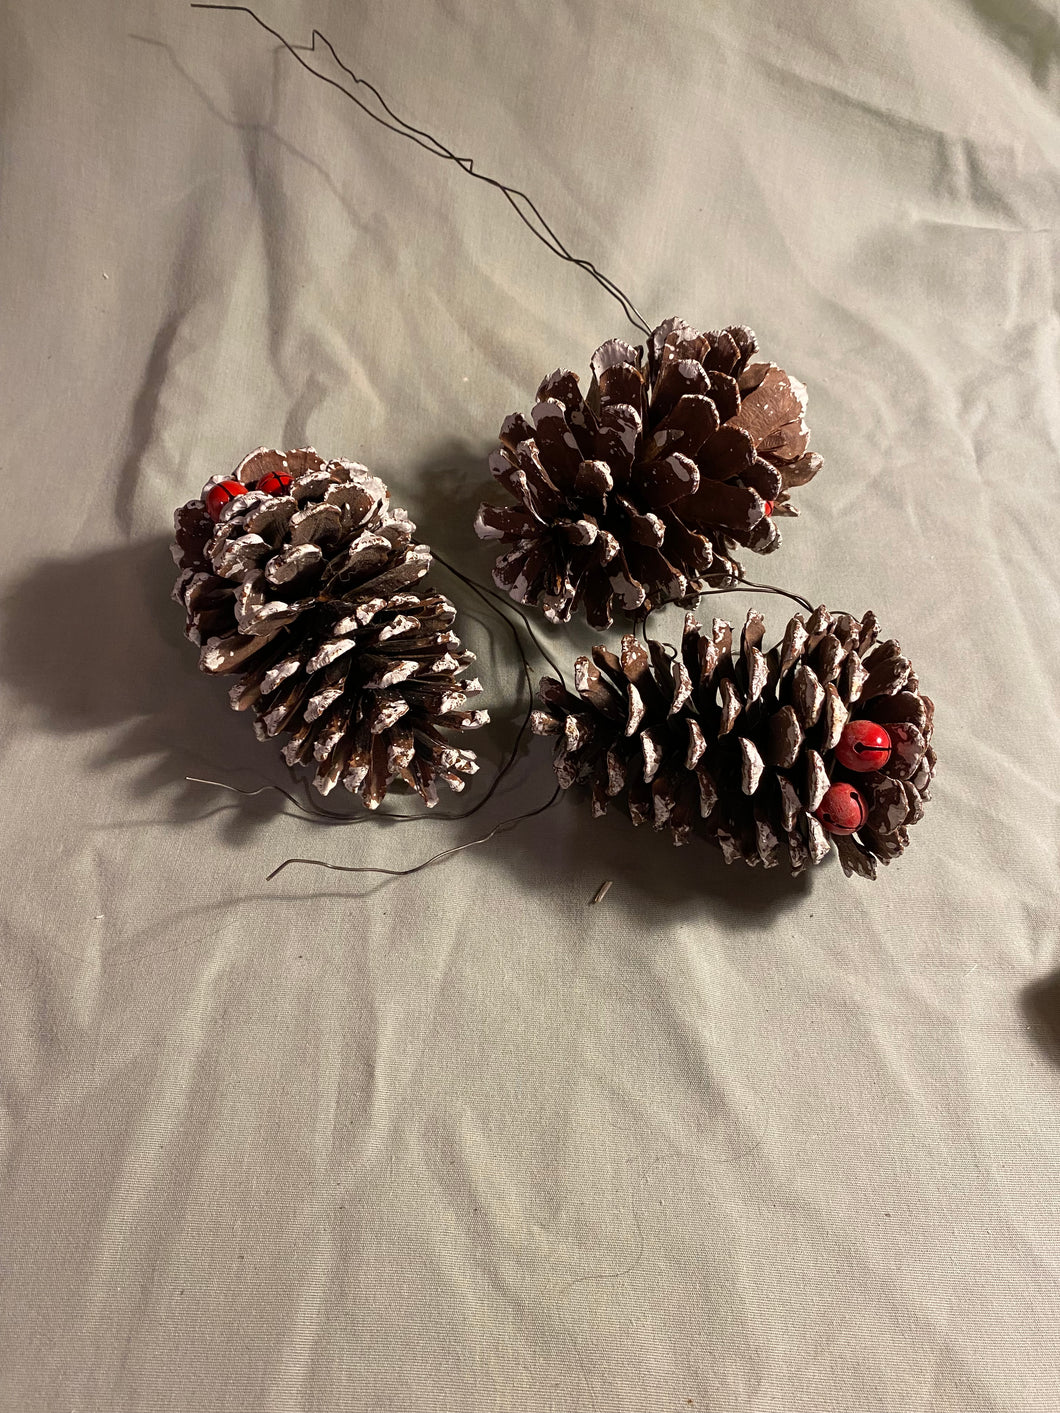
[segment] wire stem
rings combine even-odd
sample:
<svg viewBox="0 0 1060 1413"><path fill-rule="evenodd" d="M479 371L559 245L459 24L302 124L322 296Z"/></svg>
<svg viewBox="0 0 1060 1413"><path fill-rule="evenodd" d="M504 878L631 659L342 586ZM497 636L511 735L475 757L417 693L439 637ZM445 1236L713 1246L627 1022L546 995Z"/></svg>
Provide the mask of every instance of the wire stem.
<svg viewBox="0 0 1060 1413"><path fill-rule="evenodd" d="M375 866L355 866L336 864L317 859L301 858L288 858L266 875L266 881L271 881L287 867L297 864L319 867L340 872L377 874L394 877L402 877L415 874L432 865L468 849L487 843L501 831L541 814L555 803L562 790L558 785L549 800L533 810L500 822L488 833L476 839L439 852L421 863L406 869L391 869Z"/></svg>
<svg viewBox="0 0 1060 1413"><path fill-rule="evenodd" d="M574 256L560 239L526 192L476 170L472 158L459 156L436 137L399 117L372 83L360 77L340 59L334 47L322 32L313 28L310 46L293 44L246 5L207 3L202 0L194 0L190 8L246 14L261 28L274 37L309 74L343 94L371 119L393 133L405 137L430 154L452 162L468 175L498 190L532 234L558 258L583 270L620 304L628 320L647 336L653 331L627 294L588 259ZM318 41L328 50L334 62L355 84L369 90L392 122L374 111L343 84L307 62L300 51L315 54Z"/></svg>

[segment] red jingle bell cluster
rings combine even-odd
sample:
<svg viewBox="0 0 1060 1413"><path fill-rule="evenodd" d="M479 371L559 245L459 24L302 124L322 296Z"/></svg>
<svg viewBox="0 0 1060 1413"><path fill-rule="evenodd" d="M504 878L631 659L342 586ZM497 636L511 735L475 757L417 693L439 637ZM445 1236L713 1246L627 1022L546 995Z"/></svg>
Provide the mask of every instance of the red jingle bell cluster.
<svg viewBox="0 0 1060 1413"><path fill-rule="evenodd" d="M835 748L835 760L842 768L861 775L883 770L892 756L892 738L885 728L867 719L856 719L847 723ZM852 783L840 781L830 787L816 812L816 817L831 834L843 836L854 834L864 825L868 817L868 808L862 793Z"/></svg>
<svg viewBox="0 0 1060 1413"><path fill-rule="evenodd" d="M254 489L269 495L285 495L292 482L292 475L283 471L270 471L255 483L246 483L233 479L228 479L212 485L206 492L204 498L206 508L212 520L216 523L219 519L224 506L249 490Z"/></svg>

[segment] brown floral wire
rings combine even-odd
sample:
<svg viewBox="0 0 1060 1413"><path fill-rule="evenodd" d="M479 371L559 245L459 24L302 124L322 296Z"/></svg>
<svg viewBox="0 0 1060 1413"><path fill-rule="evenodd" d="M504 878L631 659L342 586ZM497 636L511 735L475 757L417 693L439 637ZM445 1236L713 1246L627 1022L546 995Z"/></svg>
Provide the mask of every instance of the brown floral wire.
<svg viewBox="0 0 1060 1413"><path fill-rule="evenodd" d="M515 763L534 708L535 690L529 660L515 624L505 616L491 599L516 612L522 620L528 638L540 654L554 669L565 687L566 682L561 669L537 637L524 610L496 592L478 584L446 561L432 549L432 557L475 593L510 630L519 656L528 694L528 704L514 742L503 764L482 798L466 811L407 815L374 811L370 814L347 815L325 809L309 798L307 782L303 782L306 793L305 804L283 786L272 783L251 790L201 777L185 777L186 781L225 789L249 798L271 792L278 793L303 815L321 823L340 825L362 824L376 820L386 820L393 823L407 823L433 820L438 822L463 820L472 816L487 804Z"/></svg>
<svg viewBox="0 0 1060 1413"><path fill-rule="evenodd" d="M804 597L777 586L755 583L747 579L726 587L702 591L699 596L704 597L715 594L737 591L768 593L785 597L800 605L811 616L817 611L816 607ZM832 614L841 614L857 622L859 616L847 610L833 609Z"/></svg>
<svg viewBox="0 0 1060 1413"><path fill-rule="evenodd" d="M518 615L522 620L528 637L544 660L552 667L560 681L566 686L566 682L562 670L550 653L542 644L535 633L529 616L519 603L512 600L509 596L477 583L450 564L432 548L432 557L480 597L489 607L488 599L493 599ZM508 624L515 634L514 625ZM524 666L529 670L524 657ZM516 642L518 646L518 638L516 633Z"/></svg>
<svg viewBox="0 0 1060 1413"><path fill-rule="evenodd" d="M202 777L185 777L186 781L228 790L248 798L271 792L279 794L304 816L323 824L356 825L381 820L398 823L459 821L471 817L487 804L514 765L532 714L535 692L529 661L515 624L501 613L497 603L518 615L528 638L541 656L552 668L565 688L569 689L563 670L538 638L526 611L508 597L477 583L452 565L432 548L432 557L478 596L512 633L528 692L528 704L514 742L503 764L483 797L466 811L407 815L377 812L349 815L331 811L313 801L308 792L308 782L302 782L307 794L304 803L282 786L272 782L252 790ZM809 601L777 586L756 584L745 580L726 586L700 591L699 598L732 592L765 592L788 597L809 612L815 611ZM658 609L654 608L639 618L634 626L648 645L647 621ZM673 645L663 644L675 655Z"/></svg>
<svg viewBox="0 0 1060 1413"><path fill-rule="evenodd" d="M395 822L417 822L428 819L439 821L458 821L474 815L488 803L514 765L529 724L535 701L535 689L528 659L515 624L505 617L491 599L516 613L522 620L527 636L542 657L555 671L565 687L566 682L561 669L534 633L529 617L521 607L495 591L478 584L453 566L432 548L432 559L441 565L474 592L511 632L521 663L528 694L528 704L515 739L506 759L483 797L467 811L408 815L374 813L370 815L347 816L335 813L315 804L309 797L306 783L307 804L303 807L292 795L276 786L264 787L278 790L300 809L323 822L339 824L365 823L372 819L385 819Z"/></svg>
<svg viewBox="0 0 1060 1413"><path fill-rule="evenodd" d="M475 170L473 159L458 156L437 138L400 118L389 106L377 88L368 81L356 75L339 57L330 41L318 29L312 29L310 46L295 46L246 5L206 3L201 0L193 0L192 8L243 13L276 39L308 73L342 93L371 119L393 133L405 137L432 155L454 163L468 175L500 191L519 218L537 239L558 258L583 270L620 304L628 320L648 337L652 330L631 300L616 283L606 276L588 259L573 256L526 193ZM336 65L356 83L372 93L393 122L389 122L374 111L341 83L306 62L299 50L315 53L318 39L328 49Z"/></svg>
<svg viewBox="0 0 1060 1413"><path fill-rule="evenodd" d="M249 798L271 792L279 794L304 816L315 822L336 825L364 824L378 819L395 823L459 821L471 817L487 804L515 764L534 707L535 693L529 660L516 625L501 612L497 602L519 614L528 638L544 659L552 666L566 686L562 671L537 638L525 611L496 592L478 584L432 551L432 557L475 593L510 630L520 659L528 693L528 704L514 742L503 764L482 798L466 811L441 814L382 814L341 815L325 809L310 800L307 783L303 782L307 798L304 804L290 791L273 782L252 790L201 777L185 777L186 781L223 789ZM499 832L542 813L557 801L560 791L558 786L549 800L530 811L501 822L483 837L447 849L408 869L398 870L375 866L339 865L316 859L292 858L285 860L265 877L269 882L290 864L314 865L338 871L382 874L388 876L407 876L472 847L488 842Z"/></svg>
<svg viewBox="0 0 1060 1413"><path fill-rule="evenodd" d="M421 863L405 869L390 869L378 866L354 866L337 864L322 860L307 858L287 858L266 876L266 881L270 881L286 868L296 864L321 867L332 871L379 874L394 877L410 876L461 852L488 842L500 832L543 813L554 805L560 794L562 787L557 785L549 800L532 810L498 823L485 835L439 852Z"/></svg>
<svg viewBox="0 0 1060 1413"><path fill-rule="evenodd" d="M812 614L815 610L814 606L804 597L777 586L756 583L745 579L725 586L699 591L698 596L700 598L733 592L758 592L772 594L785 597L798 604L808 613Z"/></svg>
<svg viewBox="0 0 1060 1413"><path fill-rule="evenodd" d="M736 581L717 587L699 590L695 595L697 603L700 599L735 592L766 593L785 597L798 604L809 614L815 613L814 606L804 597L777 586L757 583L745 579ZM656 605L640 616L636 625L646 646L648 645L647 625L649 618L656 612L668 605ZM670 644L664 644L672 653L677 654Z"/></svg>
<svg viewBox="0 0 1060 1413"><path fill-rule="evenodd" d="M538 639L523 608L495 591L478 584L432 550L433 558L476 594L510 630L520 658L523 676L527 686L529 702L511 750L487 791L474 806L460 813L405 815L401 814L339 815L310 802L306 785L307 803L303 804L293 793L278 785L270 783L256 789L248 789L199 777L186 777L187 781L225 789L249 798L268 792L278 793L301 813L315 822L340 825L359 824L381 819L396 823L409 823L429 819L437 822L462 820L471 817L488 803L514 765L529 724L535 698L529 660L516 625L502 613L498 604L518 614L528 638L540 654L553 668L566 689L567 684L562 670ZM393 869L377 866L335 864L324 860L296 857L286 859L265 876L270 882L287 867L296 864L321 867L334 871L371 874L393 877L410 876L466 850L490 842L499 832L539 815L556 803L562 789L558 785L548 801L532 810L500 822L485 835L444 850L407 869ZM699 598L731 592L763 592L781 595L798 603L808 612L814 612L807 599L776 586L741 581L727 586L701 591ZM647 621L654 609L637 621L643 640L647 644ZM676 658L676 649L665 643L665 648Z"/></svg>

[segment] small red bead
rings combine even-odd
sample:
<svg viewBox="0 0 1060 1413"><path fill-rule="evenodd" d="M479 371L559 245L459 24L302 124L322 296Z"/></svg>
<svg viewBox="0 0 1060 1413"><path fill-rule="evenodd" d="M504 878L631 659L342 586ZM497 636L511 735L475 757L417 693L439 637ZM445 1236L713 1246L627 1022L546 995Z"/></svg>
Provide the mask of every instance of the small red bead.
<svg viewBox="0 0 1060 1413"><path fill-rule="evenodd" d="M243 483L235 480L227 480L210 487L205 496L205 502L207 510L213 520L217 521L225 504L246 492L247 488Z"/></svg>
<svg viewBox="0 0 1060 1413"><path fill-rule="evenodd" d="M835 749L836 757L843 766L852 771L862 773L882 769L890 759L892 748L891 738L886 729L868 720L855 720L847 724Z"/></svg>
<svg viewBox="0 0 1060 1413"><path fill-rule="evenodd" d="M272 471L268 473L256 483L255 489L271 495L280 495L286 492L292 481L292 477L289 473Z"/></svg>
<svg viewBox="0 0 1060 1413"><path fill-rule="evenodd" d="M864 798L856 788L844 782L839 782L829 788L816 812L816 816L829 832L836 835L850 835L862 827L867 818L867 808Z"/></svg>
<svg viewBox="0 0 1060 1413"><path fill-rule="evenodd" d="M775 501L770 500L764 501L765 515L770 517L773 513Z"/></svg>

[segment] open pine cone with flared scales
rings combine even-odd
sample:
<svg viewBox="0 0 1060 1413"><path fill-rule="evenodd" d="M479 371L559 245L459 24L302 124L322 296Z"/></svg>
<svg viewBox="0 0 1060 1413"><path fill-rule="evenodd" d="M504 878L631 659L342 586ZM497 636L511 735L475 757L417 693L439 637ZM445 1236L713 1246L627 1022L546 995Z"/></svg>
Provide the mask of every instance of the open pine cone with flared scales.
<svg viewBox="0 0 1060 1413"><path fill-rule="evenodd" d="M518 413L506 418L489 469L516 504L482 504L475 524L478 535L512 546L495 561L494 581L517 601L537 605L552 623L566 622L581 609L592 627L607 628L616 614L641 615L667 602L693 604L697 590L743 577L736 555L740 547L767 554L781 543L775 517L796 515L789 493L815 476L821 459L807 450L806 388L774 364L750 361L758 348L754 333L740 325L702 335L681 320L669 319L652 332L647 352L615 339L603 344L591 358L592 382L584 399L575 372L556 371L540 384L531 422Z"/></svg>
<svg viewBox="0 0 1060 1413"><path fill-rule="evenodd" d="M415 527L403 510L392 508L386 486L362 466L343 460L324 461L312 448L283 453L262 448L250 454L230 477L213 477L197 499L176 510L174 558L180 570L173 597L187 609L186 635L201 648L200 667L209 674L240 674L229 695L234 710L253 710L259 738L289 733L283 753L288 765L315 764L314 786L325 796L340 782L375 809L393 782L402 782L433 806L439 779L458 791L478 768L473 753L450 745L445 735L472 729L489 720L486 711L466 709L481 684L460 676L473 659L452 630L456 611L446 597L419 584L432 563L429 547L414 542Z"/></svg>
<svg viewBox="0 0 1060 1413"><path fill-rule="evenodd" d="M830 615L822 606L810 618L792 617L780 646L763 653L764 620L752 609L735 653L731 625L715 618L710 634L688 613L680 653L651 639L645 648L632 636L623 637L621 657L600 646L576 662L574 694L553 678L543 678L532 726L537 734L557 736L555 767L561 786L588 785L595 816L616 803L635 823L670 829L677 845L697 835L719 846L726 860L773 867L785 852L795 873L824 860L834 842L845 872L875 879L877 862L888 863L905 850L909 827L921 818L937 760L931 744L933 707L895 641L879 641L875 616Z"/></svg>

